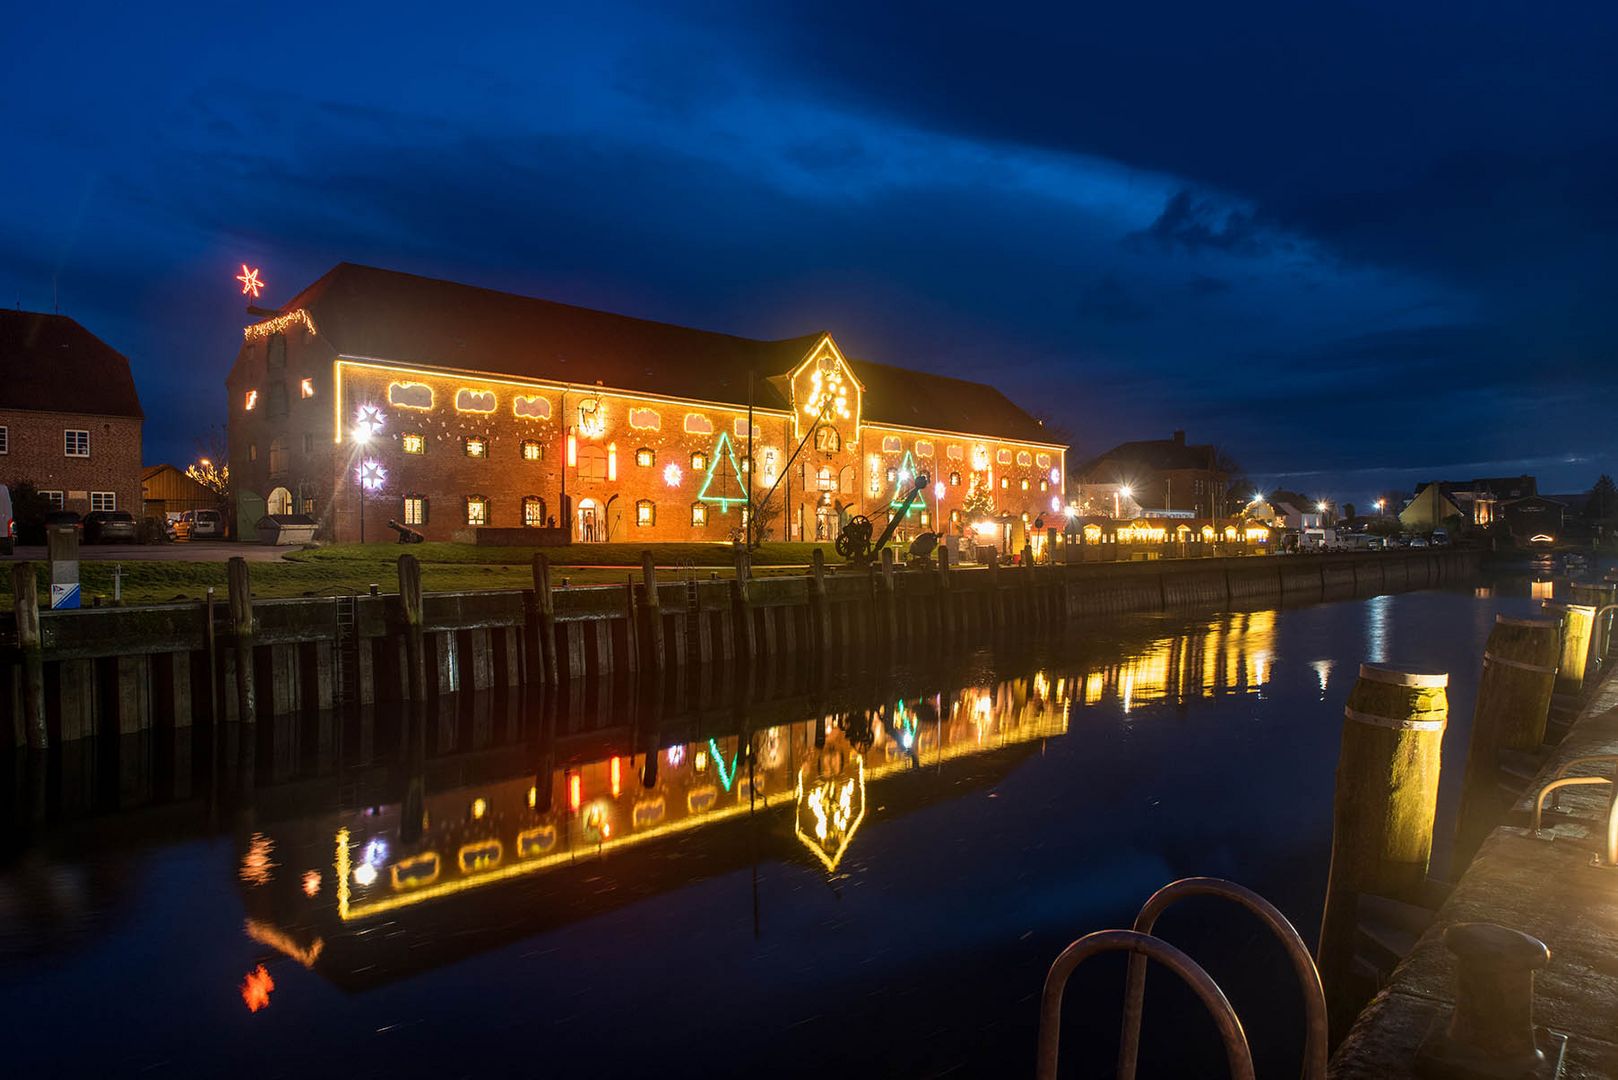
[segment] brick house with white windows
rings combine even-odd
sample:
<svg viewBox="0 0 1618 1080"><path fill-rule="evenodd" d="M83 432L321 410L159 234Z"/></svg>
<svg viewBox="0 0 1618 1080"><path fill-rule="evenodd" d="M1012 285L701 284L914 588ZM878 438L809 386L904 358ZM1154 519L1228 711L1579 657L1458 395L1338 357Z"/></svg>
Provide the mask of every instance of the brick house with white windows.
<svg viewBox="0 0 1618 1080"><path fill-rule="evenodd" d="M95 509L126 509L139 516L142 510L141 471L143 413L127 359L68 316L0 310L0 484L32 483L58 506L83 514Z"/></svg>
<svg viewBox="0 0 1618 1080"><path fill-rule="evenodd" d="M229 378L229 458L240 528L250 530L263 512L308 512L329 538L351 542L360 535L360 478L367 482L364 534L368 540L388 540L387 520L402 521L433 539L469 538L472 530L555 526L574 541L723 541L740 531L750 470L757 502L774 489L769 537L832 541L846 517L861 514L885 521L904 477L925 473L935 481L910 511L906 532L966 530L968 492L988 491L1001 545L1017 551L1033 523L1061 508L1066 452L1034 417L989 385L845 357L826 331L775 342L752 340L344 263L302 291L272 317L250 326Z"/></svg>

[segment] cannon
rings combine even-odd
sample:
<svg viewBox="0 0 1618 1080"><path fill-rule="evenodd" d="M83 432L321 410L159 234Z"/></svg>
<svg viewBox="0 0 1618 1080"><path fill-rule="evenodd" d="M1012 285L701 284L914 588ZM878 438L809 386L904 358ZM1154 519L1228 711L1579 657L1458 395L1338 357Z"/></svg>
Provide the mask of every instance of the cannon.
<svg viewBox="0 0 1618 1080"><path fill-rule="evenodd" d="M390 519L386 525L398 534L398 544L415 544L424 542L424 535L417 531Z"/></svg>
<svg viewBox="0 0 1618 1080"><path fill-rule="evenodd" d="M880 536L873 541L874 525L867 516L859 515L851 518L842 528L835 542L835 551L850 563L860 566L869 565L888 543L916 500L930 483L930 477L925 473L918 473L913 479L900 505L891 512L886 526Z"/></svg>

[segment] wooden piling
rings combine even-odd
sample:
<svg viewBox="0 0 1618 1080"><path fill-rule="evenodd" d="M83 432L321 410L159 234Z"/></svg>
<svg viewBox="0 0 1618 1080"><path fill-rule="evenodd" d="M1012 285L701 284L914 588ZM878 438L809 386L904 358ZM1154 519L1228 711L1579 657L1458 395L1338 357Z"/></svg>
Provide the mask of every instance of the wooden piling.
<svg viewBox="0 0 1618 1080"><path fill-rule="evenodd" d="M831 648L831 640L825 576L825 562L823 550L816 546L811 555L811 577L809 595L812 644L812 650L817 656L827 654Z"/></svg>
<svg viewBox="0 0 1618 1080"><path fill-rule="evenodd" d="M23 562L12 566L13 606L18 649L21 655L22 690L22 711L14 726L13 741L16 746L26 745L35 751L48 748L43 661L43 643L40 624L37 586L34 563Z"/></svg>
<svg viewBox="0 0 1618 1080"><path fill-rule="evenodd" d="M884 646L891 648L897 646L898 632L894 575L894 556L891 548L883 548L880 557L880 570L877 578L879 630Z"/></svg>
<svg viewBox="0 0 1618 1080"><path fill-rule="evenodd" d="M402 554L398 560L398 577L407 673L406 681L410 701L424 703L428 696L421 576L420 564L412 554Z"/></svg>
<svg viewBox="0 0 1618 1080"><path fill-rule="evenodd" d="M544 684L554 686L558 681L558 658L554 601L548 559L544 554L535 553L532 562L532 570L536 607L536 633L541 680Z"/></svg>
<svg viewBox="0 0 1618 1080"><path fill-rule="evenodd" d="M988 575L988 614L991 631L997 635L1004 626L1004 614L1002 608L999 581L999 555L997 551L991 551L987 565Z"/></svg>
<svg viewBox="0 0 1618 1080"><path fill-rule="evenodd" d="M725 659L740 658L750 663L757 655L757 640L755 623L749 597L750 559L746 548L738 546L734 553L735 576L731 583L732 612L730 637L733 642L734 657L728 654Z"/></svg>
<svg viewBox="0 0 1618 1080"><path fill-rule="evenodd" d="M1440 772L1441 743L1447 719L1447 673L1414 672L1364 663L1345 707L1335 793L1332 853L1318 954L1320 972L1331 1004L1334 1033L1344 1031L1369 993L1352 975L1360 895L1373 894L1415 905L1424 901Z"/></svg>
<svg viewBox="0 0 1618 1080"><path fill-rule="evenodd" d="M1596 612L1594 606L1546 602L1544 610L1561 614L1561 644L1555 690L1556 694L1577 695L1582 691L1590 652Z"/></svg>
<svg viewBox="0 0 1618 1080"><path fill-rule="evenodd" d="M645 645L640 658L644 670L659 672L663 670L665 663L664 628L653 553L647 549L642 556L643 595L641 613L646 630L641 638Z"/></svg>
<svg viewBox="0 0 1618 1080"><path fill-rule="evenodd" d="M246 559L232 556L228 562L228 598L234 659L234 676L238 722L253 725L256 721L256 695L253 653L254 629L249 569Z"/></svg>
<svg viewBox="0 0 1618 1080"><path fill-rule="evenodd" d="M939 628L941 639L947 642L954 637L954 609L953 598L950 591L951 579L951 556L947 540L940 543L938 550L938 594Z"/></svg>

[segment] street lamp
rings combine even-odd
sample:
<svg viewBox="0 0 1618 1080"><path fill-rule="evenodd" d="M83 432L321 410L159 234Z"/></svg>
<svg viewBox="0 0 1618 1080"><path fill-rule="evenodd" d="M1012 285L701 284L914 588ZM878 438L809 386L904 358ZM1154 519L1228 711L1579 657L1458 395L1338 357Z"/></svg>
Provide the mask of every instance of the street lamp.
<svg viewBox="0 0 1618 1080"><path fill-rule="evenodd" d="M1122 485L1115 490L1114 499L1115 507L1114 520L1119 519L1121 514L1120 501L1120 496L1124 499L1128 499L1132 498L1132 488L1128 485Z"/></svg>

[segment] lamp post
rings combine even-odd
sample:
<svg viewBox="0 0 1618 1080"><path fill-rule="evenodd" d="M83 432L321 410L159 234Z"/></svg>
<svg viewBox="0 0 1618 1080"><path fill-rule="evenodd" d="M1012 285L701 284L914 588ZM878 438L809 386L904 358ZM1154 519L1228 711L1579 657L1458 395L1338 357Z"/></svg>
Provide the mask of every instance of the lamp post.
<svg viewBox="0 0 1618 1080"><path fill-rule="evenodd" d="M1124 499L1128 499L1132 498L1132 490L1130 486L1126 485L1122 485L1115 489L1114 496L1114 520L1118 520L1121 514L1120 499L1120 495Z"/></svg>

